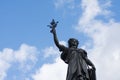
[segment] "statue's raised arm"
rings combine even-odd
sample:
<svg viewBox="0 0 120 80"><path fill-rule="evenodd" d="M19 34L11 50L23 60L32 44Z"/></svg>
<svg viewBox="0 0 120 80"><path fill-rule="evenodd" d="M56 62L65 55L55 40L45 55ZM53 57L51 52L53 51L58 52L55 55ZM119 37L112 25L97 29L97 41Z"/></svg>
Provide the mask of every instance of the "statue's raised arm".
<svg viewBox="0 0 120 80"><path fill-rule="evenodd" d="M49 23L51 24L47 26L51 28L50 32L54 35L53 36L55 45L61 50L62 46L61 43L60 45L57 37L56 31L55 27L56 29L58 21L56 22L55 22L54 18L51 23Z"/></svg>

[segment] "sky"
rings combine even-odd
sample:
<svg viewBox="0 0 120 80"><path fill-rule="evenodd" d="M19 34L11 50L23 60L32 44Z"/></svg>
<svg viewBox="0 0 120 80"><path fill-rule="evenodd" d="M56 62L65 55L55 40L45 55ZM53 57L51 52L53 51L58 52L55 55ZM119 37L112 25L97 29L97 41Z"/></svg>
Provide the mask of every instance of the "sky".
<svg viewBox="0 0 120 80"><path fill-rule="evenodd" d="M75 38L79 40L79 48L82 48L86 50L88 54L88 58L95 64L96 68L97 80L120 80L120 63L119 65L120 57L120 36L119 38L120 30L120 7L119 9L120 1L118 0L46 0L9 0L0 0L0 80L66 80L67 66L60 58L60 53L54 43L52 33L51 35L49 27L46 26L50 24L52 18L59 22L56 29L58 38L61 44L67 46L67 42L70 37Z"/></svg>

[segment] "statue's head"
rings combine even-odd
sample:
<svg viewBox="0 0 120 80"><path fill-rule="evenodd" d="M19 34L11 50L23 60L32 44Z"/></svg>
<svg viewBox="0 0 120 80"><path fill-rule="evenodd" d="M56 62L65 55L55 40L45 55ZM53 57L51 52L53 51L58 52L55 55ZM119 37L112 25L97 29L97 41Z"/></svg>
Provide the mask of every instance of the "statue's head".
<svg viewBox="0 0 120 80"><path fill-rule="evenodd" d="M78 40L74 38L70 38L68 41L68 46L71 47L76 47L77 49L79 42Z"/></svg>

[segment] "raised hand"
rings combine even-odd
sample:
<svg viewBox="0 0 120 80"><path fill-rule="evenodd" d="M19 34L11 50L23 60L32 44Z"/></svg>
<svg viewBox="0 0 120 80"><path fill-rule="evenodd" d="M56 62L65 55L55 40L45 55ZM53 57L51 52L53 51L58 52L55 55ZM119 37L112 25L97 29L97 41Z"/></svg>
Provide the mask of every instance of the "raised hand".
<svg viewBox="0 0 120 80"><path fill-rule="evenodd" d="M54 19L52 19L52 23L51 21L50 25L47 26L51 28L50 32L53 33L55 33L55 29L57 25L58 21L56 23Z"/></svg>

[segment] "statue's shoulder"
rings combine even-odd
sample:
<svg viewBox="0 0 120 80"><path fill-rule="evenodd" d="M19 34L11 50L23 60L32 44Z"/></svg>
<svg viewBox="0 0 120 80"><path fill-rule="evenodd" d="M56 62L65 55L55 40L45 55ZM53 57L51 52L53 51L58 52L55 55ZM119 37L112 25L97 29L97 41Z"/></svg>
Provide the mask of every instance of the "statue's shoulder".
<svg viewBox="0 0 120 80"><path fill-rule="evenodd" d="M80 52L84 52L84 49L80 48L78 48L77 51Z"/></svg>
<svg viewBox="0 0 120 80"><path fill-rule="evenodd" d="M84 49L80 48L76 50L84 56L84 57L87 56L87 53Z"/></svg>
<svg viewBox="0 0 120 80"><path fill-rule="evenodd" d="M68 50L68 47L64 46L65 45L60 45L59 48L60 53L62 51L63 52Z"/></svg>

